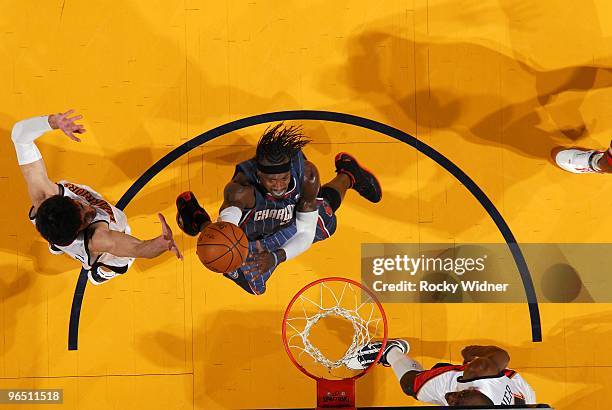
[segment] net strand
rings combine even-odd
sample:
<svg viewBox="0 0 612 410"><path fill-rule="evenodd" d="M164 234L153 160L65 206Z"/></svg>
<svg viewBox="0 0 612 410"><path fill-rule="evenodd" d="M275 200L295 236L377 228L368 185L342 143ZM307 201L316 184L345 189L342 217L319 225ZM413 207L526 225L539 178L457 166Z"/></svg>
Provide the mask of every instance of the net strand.
<svg viewBox="0 0 612 410"><path fill-rule="evenodd" d="M339 296L323 281L319 286L319 303L301 294L299 298L303 315L287 319L287 326L296 333L288 338L287 343L290 348L294 348L300 350L299 359L305 354L309 355L313 360L331 371L344 365L357 356L360 350L372 341L374 335L378 333L381 318L373 318L376 309L371 296L360 302L353 286L346 281ZM311 331L320 320L330 316L335 316L345 319L351 323L353 328L353 336L350 344L341 358L337 360L328 359L309 339ZM348 288L354 295L354 307L349 309L341 306ZM332 307L325 307L323 298L325 291L329 292L335 303ZM318 312L308 315L306 308L306 304L312 304ZM370 312L363 317L360 311L368 303L371 307ZM291 322L305 321L304 327L301 331Z"/></svg>

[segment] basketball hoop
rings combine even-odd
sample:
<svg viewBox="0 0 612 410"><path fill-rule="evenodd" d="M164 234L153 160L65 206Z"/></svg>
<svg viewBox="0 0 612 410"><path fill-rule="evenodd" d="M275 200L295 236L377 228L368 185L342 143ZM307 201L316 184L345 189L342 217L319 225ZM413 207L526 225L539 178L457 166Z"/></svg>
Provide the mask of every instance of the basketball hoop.
<svg viewBox="0 0 612 410"><path fill-rule="evenodd" d="M290 359L298 369L317 381L317 408L334 408L351 409L355 407L355 380L367 373L379 360L385 348L387 340L387 320L382 306L372 291L360 283L346 278L330 277L315 281L302 288L290 301L283 317L282 336L285 349ZM345 364L357 356L360 350L374 339L382 341L382 346L375 361L363 370L350 370ZM335 358L329 358L333 354L330 349L332 345L336 345ZM319 327L327 327L327 332L320 333Z"/></svg>

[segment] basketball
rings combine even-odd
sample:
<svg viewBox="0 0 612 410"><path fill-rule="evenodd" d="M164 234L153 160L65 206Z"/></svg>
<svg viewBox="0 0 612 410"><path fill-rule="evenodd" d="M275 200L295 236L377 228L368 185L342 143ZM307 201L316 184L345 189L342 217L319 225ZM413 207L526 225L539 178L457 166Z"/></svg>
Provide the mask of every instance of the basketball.
<svg viewBox="0 0 612 410"><path fill-rule="evenodd" d="M227 273L233 271L243 264L248 254L248 240L245 234L239 227L231 223L225 222L216 222L208 225L201 233L198 238L197 247L197 254L200 260L208 269L218 273Z"/></svg>

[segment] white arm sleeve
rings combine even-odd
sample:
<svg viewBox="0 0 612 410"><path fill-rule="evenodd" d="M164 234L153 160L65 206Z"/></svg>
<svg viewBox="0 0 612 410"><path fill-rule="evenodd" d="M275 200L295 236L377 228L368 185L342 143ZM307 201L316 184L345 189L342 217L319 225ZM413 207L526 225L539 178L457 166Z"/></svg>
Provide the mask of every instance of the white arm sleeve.
<svg viewBox="0 0 612 410"><path fill-rule="evenodd" d="M222 210L219 215L218 221L222 221L231 223L237 226L239 225L242 214L242 210L235 206L231 206Z"/></svg>
<svg viewBox="0 0 612 410"><path fill-rule="evenodd" d="M306 250L311 246L315 236L318 217L319 215L317 210L310 212L296 212L296 226L297 230L296 234L289 239L282 247L286 255L286 260L294 258Z"/></svg>
<svg viewBox="0 0 612 410"><path fill-rule="evenodd" d="M13 127L11 135L11 138L15 146L15 148L19 165L23 165L31 163L41 159L42 155L34 143L34 140L52 129L48 121L48 116L41 116L28 119L17 122Z"/></svg>

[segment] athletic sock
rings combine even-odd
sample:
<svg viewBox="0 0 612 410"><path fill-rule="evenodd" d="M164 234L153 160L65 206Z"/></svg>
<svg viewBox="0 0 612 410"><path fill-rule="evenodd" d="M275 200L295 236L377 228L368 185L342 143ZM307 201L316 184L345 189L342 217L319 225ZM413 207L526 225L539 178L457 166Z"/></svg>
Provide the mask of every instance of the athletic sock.
<svg viewBox="0 0 612 410"><path fill-rule="evenodd" d="M422 365L418 362L403 353L400 348L396 347L392 347L386 356L387 361L391 366L398 380L402 380L401 379L403 375L410 371L422 371L423 369Z"/></svg>
<svg viewBox="0 0 612 410"><path fill-rule="evenodd" d="M589 164L591 168L597 172L602 172L602 171L598 164L599 160L603 157L604 153L605 152L594 152L589 161Z"/></svg>

